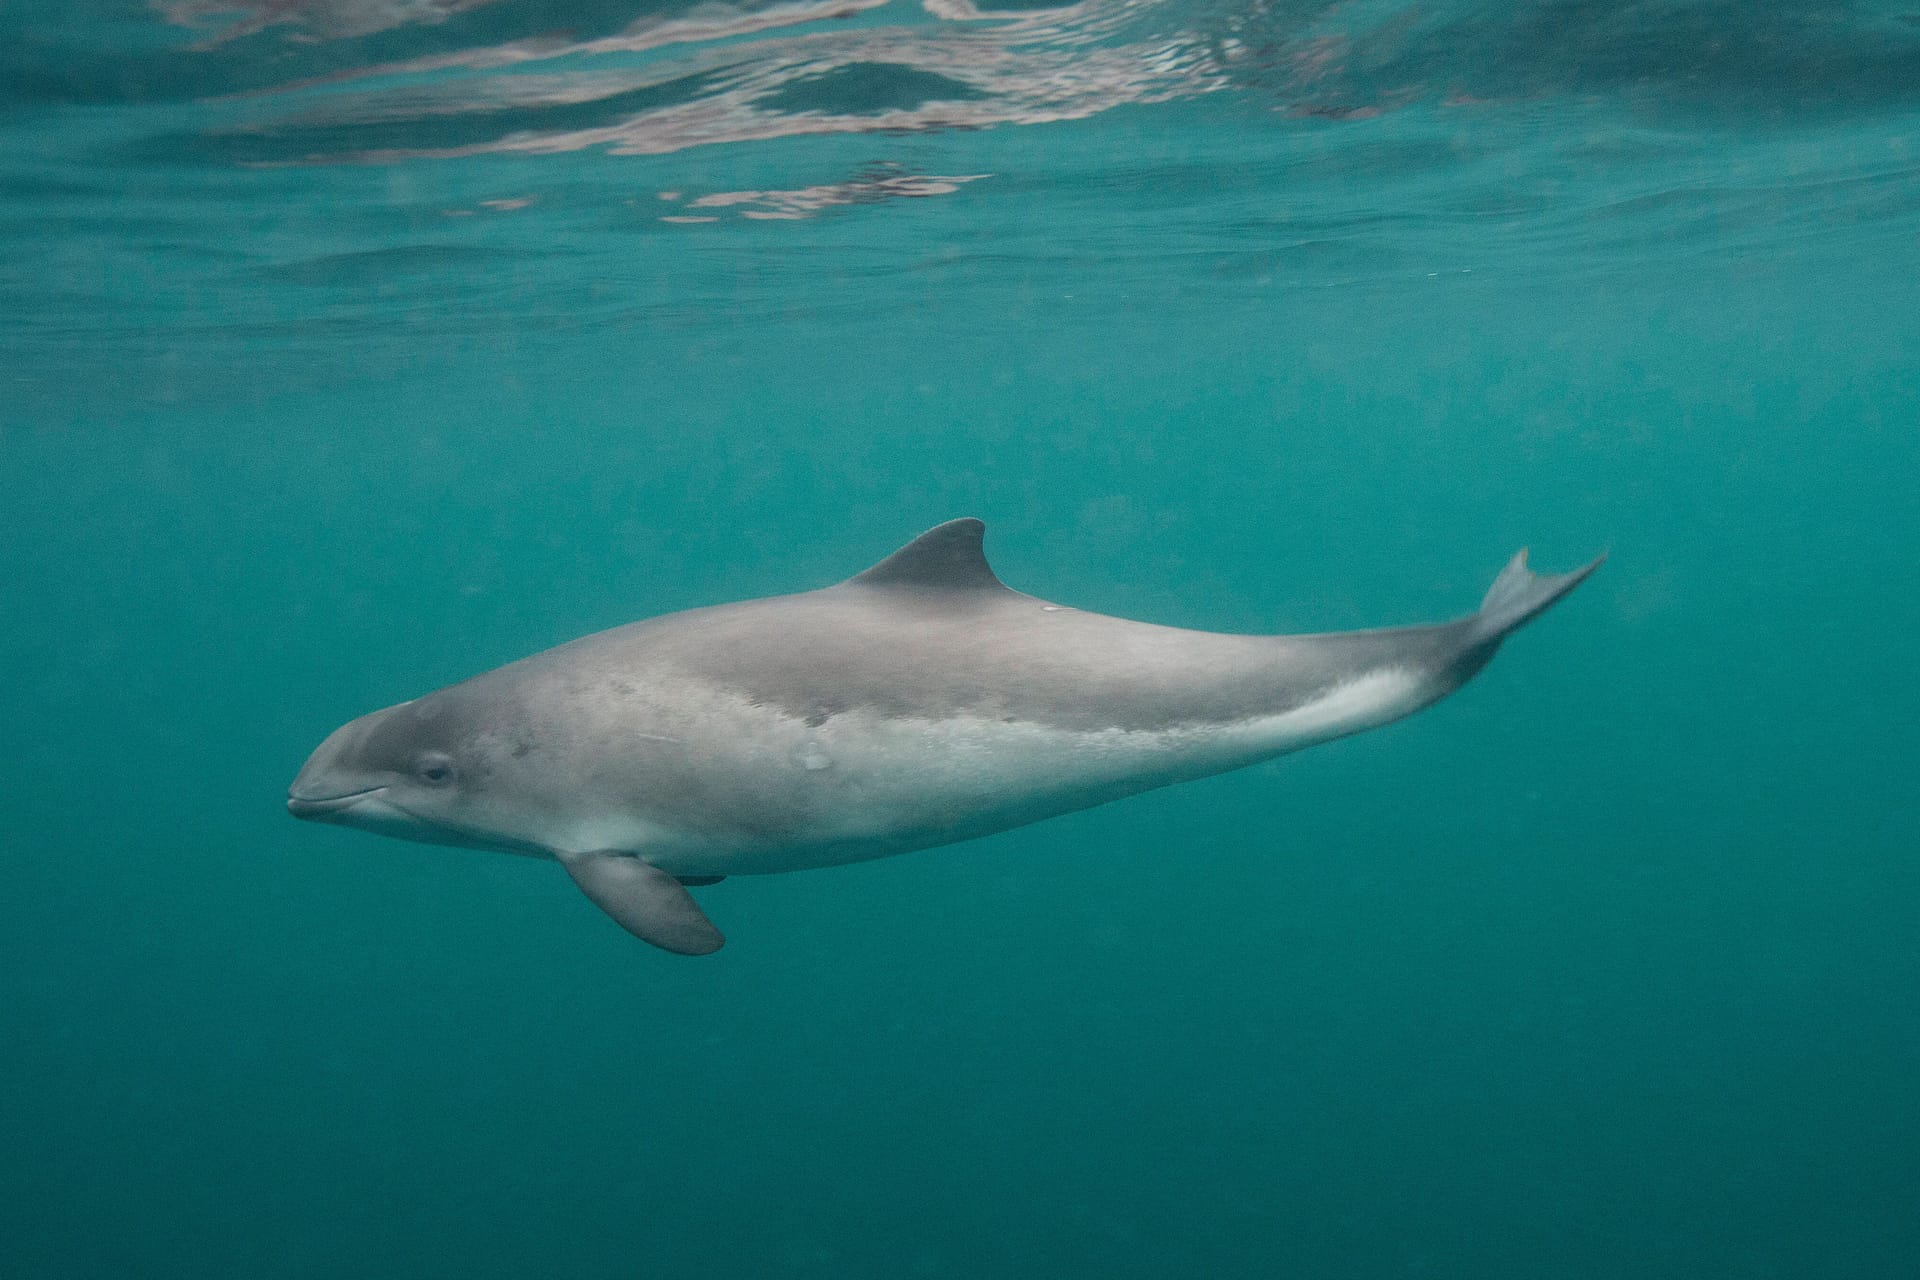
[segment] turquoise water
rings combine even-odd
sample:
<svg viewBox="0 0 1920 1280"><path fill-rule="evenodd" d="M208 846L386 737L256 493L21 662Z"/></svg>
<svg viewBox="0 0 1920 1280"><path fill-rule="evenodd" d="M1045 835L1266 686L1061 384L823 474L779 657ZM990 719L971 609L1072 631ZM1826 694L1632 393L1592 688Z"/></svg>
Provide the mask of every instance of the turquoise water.
<svg viewBox="0 0 1920 1280"><path fill-rule="evenodd" d="M1233 1277L1903 1277L1920 1269L1920 871L1912 852L1920 379L1920 19L1898 5L1109 3L982 13L959 1L770 5L182 1L0 11L0 976L0 1274L8 1276ZM545 863L296 824L281 807L292 772L336 723L591 630L674 609L831 583L953 515L987 519L989 556L1013 586L1103 612L1217 630L1319 630L1430 620L1467 610L1516 546L1556 570L1608 549L1610 564L1453 699L1404 723L1262 766L945 850L701 890L728 949L685 961L627 938Z"/></svg>

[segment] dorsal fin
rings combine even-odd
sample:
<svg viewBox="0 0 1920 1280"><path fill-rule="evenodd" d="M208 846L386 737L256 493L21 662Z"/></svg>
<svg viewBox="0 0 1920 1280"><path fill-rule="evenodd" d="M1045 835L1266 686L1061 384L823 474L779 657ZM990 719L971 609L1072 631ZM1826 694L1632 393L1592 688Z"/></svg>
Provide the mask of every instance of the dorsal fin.
<svg viewBox="0 0 1920 1280"><path fill-rule="evenodd" d="M948 592L962 592L1006 589L989 566L983 552L984 522L974 518L960 518L938 525L849 581L860 585Z"/></svg>

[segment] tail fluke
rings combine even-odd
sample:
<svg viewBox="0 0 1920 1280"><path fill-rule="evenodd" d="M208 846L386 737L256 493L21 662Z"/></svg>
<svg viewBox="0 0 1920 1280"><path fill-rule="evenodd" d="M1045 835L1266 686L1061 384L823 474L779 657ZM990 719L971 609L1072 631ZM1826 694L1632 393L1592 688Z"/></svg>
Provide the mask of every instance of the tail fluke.
<svg viewBox="0 0 1920 1280"><path fill-rule="evenodd" d="M1491 586L1472 620L1473 633L1480 642L1496 642L1541 614L1592 574L1606 560L1604 554L1583 567L1568 573L1555 575L1537 575L1527 568L1528 552L1524 548L1510 561Z"/></svg>

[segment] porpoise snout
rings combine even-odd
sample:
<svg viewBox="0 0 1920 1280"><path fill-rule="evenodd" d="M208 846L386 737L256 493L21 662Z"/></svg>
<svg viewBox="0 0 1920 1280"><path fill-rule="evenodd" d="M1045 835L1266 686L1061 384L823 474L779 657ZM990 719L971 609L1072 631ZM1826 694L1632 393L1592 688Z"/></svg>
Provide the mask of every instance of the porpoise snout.
<svg viewBox="0 0 1920 1280"><path fill-rule="evenodd" d="M289 786L286 809L294 816L305 819L325 819L387 789L385 785L367 776L366 772L352 767L353 745L367 716L334 730L311 754Z"/></svg>
<svg viewBox="0 0 1920 1280"><path fill-rule="evenodd" d="M287 809L293 816L306 819L323 818L350 808L364 800L380 794L386 790L385 786L368 788L336 795L310 795L301 793L296 782L296 787L290 788L287 800Z"/></svg>

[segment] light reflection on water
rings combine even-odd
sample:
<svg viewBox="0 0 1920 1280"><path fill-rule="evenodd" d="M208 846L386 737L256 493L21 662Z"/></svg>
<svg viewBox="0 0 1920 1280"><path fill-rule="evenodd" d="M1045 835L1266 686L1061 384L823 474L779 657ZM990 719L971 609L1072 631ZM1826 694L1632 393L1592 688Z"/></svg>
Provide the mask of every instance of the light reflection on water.
<svg viewBox="0 0 1920 1280"><path fill-rule="evenodd" d="M756 4L498 0L168 0L134 23L26 25L0 48L0 92L21 108L0 122L0 213L19 250L0 271L0 325L24 353L53 360L99 343L218 363L210 337L545 328L895 309L964 290L990 308L1088 294L1107 282L1108 302L1175 283L1202 307L1261 292L1466 277L1522 281L1662 260L1769 258L1843 243L1859 258L1920 229L1920 23L1805 2L1755 8L1700 0L1633 7L1559 0L1513 5L1125 0L983 9L971 0L791 0Z"/></svg>

